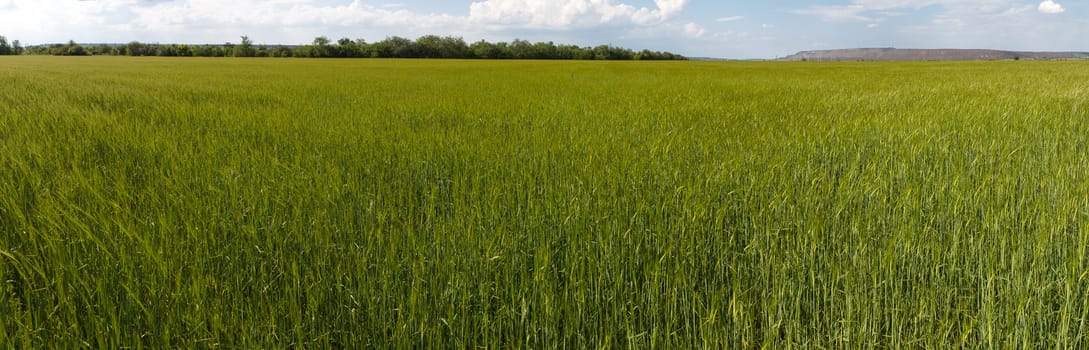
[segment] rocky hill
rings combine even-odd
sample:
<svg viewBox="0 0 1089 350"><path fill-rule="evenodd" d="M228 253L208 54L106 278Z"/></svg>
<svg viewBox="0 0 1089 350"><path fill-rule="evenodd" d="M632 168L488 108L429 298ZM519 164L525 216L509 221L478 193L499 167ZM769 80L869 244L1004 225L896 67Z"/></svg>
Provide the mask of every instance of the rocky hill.
<svg viewBox="0 0 1089 350"><path fill-rule="evenodd" d="M847 49L804 51L779 59L785 61L959 61L982 60L1014 60L1021 59L1042 60L1089 59L1089 52L1026 52L991 50L959 49L906 49L884 48L861 48L857 49Z"/></svg>

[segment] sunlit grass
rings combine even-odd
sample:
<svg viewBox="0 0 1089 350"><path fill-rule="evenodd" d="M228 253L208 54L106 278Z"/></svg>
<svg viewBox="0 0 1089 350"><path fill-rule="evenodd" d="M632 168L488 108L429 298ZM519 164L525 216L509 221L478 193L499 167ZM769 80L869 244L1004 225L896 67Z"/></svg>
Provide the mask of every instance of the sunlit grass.
<svg viewBox="0 0 1089 350"><path fill-rule="evenodd" d="M0 57L0 287L0 343L19 348L61 347L379 347L890 348L1079 348L1087 346L1089 306L1089 64L1080 62L870 63L824 64L780 63L313 60Z"/></svg>

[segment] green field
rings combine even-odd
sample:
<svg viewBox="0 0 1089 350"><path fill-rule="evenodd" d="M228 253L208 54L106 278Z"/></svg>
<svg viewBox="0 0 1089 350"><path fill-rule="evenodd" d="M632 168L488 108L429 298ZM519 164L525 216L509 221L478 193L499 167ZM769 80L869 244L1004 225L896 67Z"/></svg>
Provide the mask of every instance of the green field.
<svg viewBox="0 0 1089 350"><path fill-rule="evenodd" d="M1086 348L1089 338L1089 62L857 63L563 62L531 61L215 59L2 57L0 63L0 342L8 347L377 348Z"/></svg>

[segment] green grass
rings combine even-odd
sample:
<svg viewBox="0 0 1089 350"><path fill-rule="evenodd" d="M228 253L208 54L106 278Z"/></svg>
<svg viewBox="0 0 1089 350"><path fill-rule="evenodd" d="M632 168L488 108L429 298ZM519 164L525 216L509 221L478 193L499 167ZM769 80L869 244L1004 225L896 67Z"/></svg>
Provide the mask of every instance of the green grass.
<svg viewBox="0 0 1089 350"><path fill-rule="evenodd" d="M0 323L0 343L15 348L207 348L416 348L1085 348L1089 338L1089 62L865 63L826 64L782 63L315 60L0 57Z"/></svg>

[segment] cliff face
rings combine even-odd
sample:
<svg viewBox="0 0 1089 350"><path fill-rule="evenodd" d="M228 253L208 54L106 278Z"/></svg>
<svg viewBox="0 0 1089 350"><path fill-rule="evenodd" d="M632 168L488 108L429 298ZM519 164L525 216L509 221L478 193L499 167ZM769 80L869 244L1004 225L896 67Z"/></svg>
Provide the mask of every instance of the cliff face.
<svg viewBox="0 0 1089 350"><path fill-rule="evenodd" d="M883 48L863 48L855 49L803 51L780 59L786 61L955 61L988 60L1041 59L1047 60L1064 59L1089 59L1089 52L1025 52L990 50L956 49L905 49Z"/></svg>

